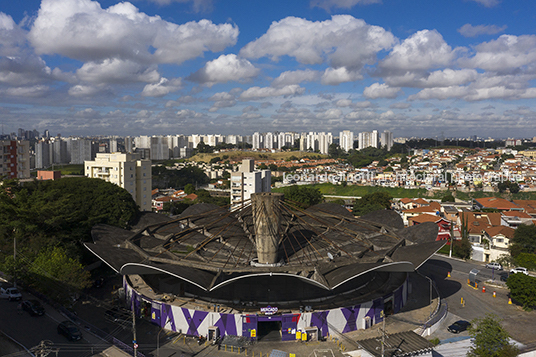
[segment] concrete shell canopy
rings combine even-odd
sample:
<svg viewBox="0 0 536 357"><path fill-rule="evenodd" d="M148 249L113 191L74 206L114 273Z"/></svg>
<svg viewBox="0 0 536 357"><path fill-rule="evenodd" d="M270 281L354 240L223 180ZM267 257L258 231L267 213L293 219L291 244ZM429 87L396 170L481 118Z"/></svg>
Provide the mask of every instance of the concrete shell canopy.
<svg viewBox="0 0 536 357"><path fill-rule="evenodd" d="M283 200L279 204L280 215L277 226L270 228L277 242L277 262L268 264L258 262L254 207L250 206L240 211L233 212L217 206L203 203L191 206L176 218L171 219L153 213L145 214L141 223L131 231L105 225L96 225L92 231L93 243L84 244L88 249L118 273L126 275L137 274L162 274L179 279L192 286L197 291L213 292L244 280L259 279L266 276L278 276L287 281L299 281L325 291L341 290L352 281L371 272L412 272L444 245L446 241L437 241L437 226L431 222L405 228L399 215L393 211L379 211L358 219L340 205L326 203L313 206L304 211Z"/></svg>

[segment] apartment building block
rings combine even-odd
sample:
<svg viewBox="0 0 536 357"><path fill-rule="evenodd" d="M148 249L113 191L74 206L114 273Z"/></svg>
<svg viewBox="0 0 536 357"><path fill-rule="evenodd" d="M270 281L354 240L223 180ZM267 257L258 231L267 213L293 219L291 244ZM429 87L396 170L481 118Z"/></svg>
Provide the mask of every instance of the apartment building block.
<svg viewBox="0 0 536 357"><path fill-rule="evenodd" d="M253 193L266 192L271 192L271 170L254 170L254 159L244 159L240 168L240 170L231 174L231 208L232 210L247 206L251 203L248 201Z"/></svg>
<svg viewBox="0 0 536 357"><path fill-rule="evenodd" d="M18 178L16 179L30 178L30 150L29 141L23 140L0 140L0 177L3 177L13 179Z"/></svg>
<svg viewBox="0 0 536 357"><path fill-rule="evenodd" d="M115 184L127 190L132 196L142 211L151 211L151 201L152 197L151 192L152 187L151 170L151 160L142 160L138 154L130 153L98 153L94 161L85 161L84 165L86 177L95 178L99 178Z"/></svg>

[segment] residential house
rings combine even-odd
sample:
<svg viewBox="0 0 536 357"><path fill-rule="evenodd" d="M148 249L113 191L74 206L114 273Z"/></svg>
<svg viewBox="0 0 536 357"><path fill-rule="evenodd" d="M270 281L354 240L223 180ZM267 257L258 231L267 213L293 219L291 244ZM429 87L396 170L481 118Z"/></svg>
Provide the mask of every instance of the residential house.
<svg viewBox="0 0 536 357"><path fill-rule="evenodd" d="M507 226L512 228L516 228L522 224L528 224L526 223L532 224L533 217L526 212L518 211L502 211L501 214L501 221L502 225Z"/></svg>
<svg viewBox="0 0 536 357"><path fill-rule="evenodd" d="M451 228L451 223L450 221L436 215L426 214L422 214L417 216L411 217L408 220L408 225L411 226L419 224L426 222L431 222L435 223L438 227L438 235L436 239L437 241L442 240L450 240L451 236L450 230Z"/></svg>
<svg viewBox="0 0 536 357"><path fill-rule="evenodd" d="M488 244L484 245L484 261L488 262L497 260L501 255L509 255L509 249L510 241L514 238L515 229L510 227L504 226L498 227L490 227L485 230L485 238L488 242Z"/></svg>
<svg viewBox="0 0 536 357"><path fill-rule="evenodd" d="M408 225L408 221L410 217L414 217L423 214L439 215L441 210L441 205L437 202L432 202L428 205L402 211L402 215L403 221L406 226Z"/></svg>
<svg viewBox="0 0 536 357"><path fill-rule="evenodd" d="M517 210L521 210L523 209L513 202L507 200L502 198L492 197L488 197L484 198L480 198L474 199L475 207L478 209L496 209L502 211Z"/></svg>

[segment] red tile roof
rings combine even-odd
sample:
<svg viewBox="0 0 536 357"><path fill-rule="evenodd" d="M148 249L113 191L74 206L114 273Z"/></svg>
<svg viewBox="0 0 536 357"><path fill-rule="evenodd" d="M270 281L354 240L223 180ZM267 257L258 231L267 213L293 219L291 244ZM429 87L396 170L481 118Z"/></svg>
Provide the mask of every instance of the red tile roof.
<svg viewBox="0 0 536 357"><path fill-rule="evenodd" d="M482 207L487 208L493 208L501 210L509 210L513 208L520 208L519 206L514 203L502 198L492 197L488 197L484 198L481 198L475 199Z"/></svg>

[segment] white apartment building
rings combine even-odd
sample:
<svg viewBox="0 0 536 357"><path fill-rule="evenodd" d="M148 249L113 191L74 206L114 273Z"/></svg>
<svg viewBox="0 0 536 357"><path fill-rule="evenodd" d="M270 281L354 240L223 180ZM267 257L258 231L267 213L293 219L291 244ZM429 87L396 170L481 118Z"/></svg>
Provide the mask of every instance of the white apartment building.
<svg viewBox="0 0 536 357"><path fill-rule="evenodd" d="M346 130L341 132L340 131L339 140L339 147L343 150L347 152L352 149L354 148L354 134L352 131Z"/></svg>
<svg viewBox="0 0 536 357"><path fill-rule="evenodd" d="M254 159L244 159L240 168L240 170L231 174L231 208L232 210L248 206L251 202L243 202L250 199L252 193L267 192L271 192L271 170L254 171Z"/></svg>
<svg viewBox="0 0 536 357"><path fill-rule="evenodd" d="M388 131L384 131L381 135L381 143L382 147L385 146L388 151L391 150L392 147L394 143L393 134L392 132Z"/></svg>
<svg viewBox="0 0 536 357"><path fill-rule="evenodd" d="M359 142L358 149L360 150L369 147L379 148L379 135L377 130L373 130L372 132L363 132L359 133L358 138Z"/></svg>
<svg viewBox="0 0 536 357"><path fill-rule="evenodd" d="M85 176L91 178L99 178L115 184L127 190L132 196L142 211L151 211L151 192L152 188L151 169L151 160L141 160L139 154L127 153L98 153L94 161L84 161L85 171Z"/></svg>
<svg viewBox="0 0 536 357"><path fill-rule="evenodd" d="M253 150L260 149L264 148L264 137L259 132L255 132L252 137L252 148Z"/></svg>
<svg viewBox="0 0 536 357"><path fill-rule="evenodd" d="M314 132L309 132L305 137L306 150L317 151L323 154L328 154L328 150L333 141L332 133L326 133L322 132L318 133ZM300 140L300 149L302 143Z"/></svg>
<svg viewBox="0 0 536 357"><path fill-rule="evenodd" d="M23 140L0 140L0 177L12 179L16 178L21 179L26 178L30 178L30 150L29 141Z"/></svg>

